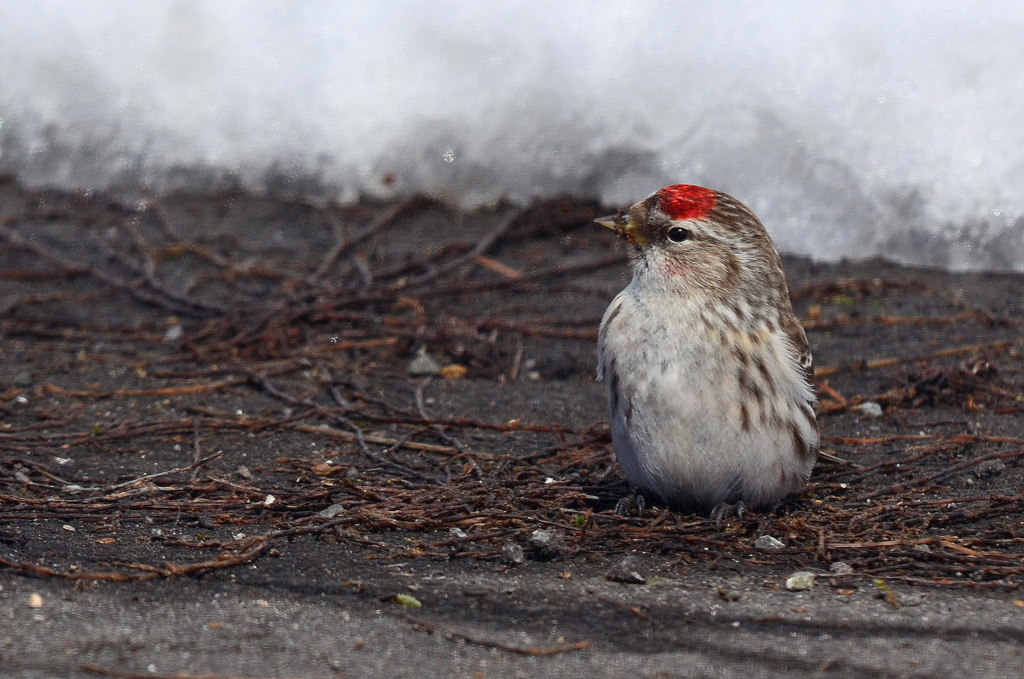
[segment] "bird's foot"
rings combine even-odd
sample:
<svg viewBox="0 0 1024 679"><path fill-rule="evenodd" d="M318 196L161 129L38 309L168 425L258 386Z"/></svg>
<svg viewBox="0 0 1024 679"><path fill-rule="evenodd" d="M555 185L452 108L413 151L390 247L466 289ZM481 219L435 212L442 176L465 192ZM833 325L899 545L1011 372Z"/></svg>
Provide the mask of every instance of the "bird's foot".
<svg viewBox="0 0 1024 679"><path fill-rule="evenodd" d="M723 502L718 504L711 510L710 517L715 522L716 530L721 529L721 522L724 517L734 514L737 519L742 519L748 508L742 500L740 500L733 504Z"/></svg>
<svg viewBox="0 0 1024 679"><path fill-rule="evenodd" d="M641 516L646 506L646 501L644 496L641 492L634 491L619 500L616 504L614 511L615 515L624 517L635 511L637 516Z"/></svg>

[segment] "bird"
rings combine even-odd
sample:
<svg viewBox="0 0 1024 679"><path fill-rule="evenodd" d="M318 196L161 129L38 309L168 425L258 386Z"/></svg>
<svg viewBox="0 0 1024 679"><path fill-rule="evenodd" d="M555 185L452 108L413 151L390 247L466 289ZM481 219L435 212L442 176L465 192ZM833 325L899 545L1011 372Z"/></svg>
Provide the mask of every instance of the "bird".
<svg viewBox="0 0 1024 679"><path fill-rule="evenodd" d="M638 496L654 496L667 505L696 512L709 512L718 525L726 512L771 509L806 484L820 451L812 357L806 335L793 310L780 257L763 224L745 204L722 192L694 185L679 184L662 188L623 212L595 220L631 244L632 281L609 304L599 327L597 379L607 385L611 435L618 463Z"/></svg>

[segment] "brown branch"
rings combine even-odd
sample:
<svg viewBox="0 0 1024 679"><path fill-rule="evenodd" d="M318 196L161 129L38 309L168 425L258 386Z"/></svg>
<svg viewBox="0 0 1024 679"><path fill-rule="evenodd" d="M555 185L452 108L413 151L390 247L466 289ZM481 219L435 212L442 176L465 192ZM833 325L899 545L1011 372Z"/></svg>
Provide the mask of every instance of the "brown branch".
<svg viewBox="0 0 1024 679"><path fill-rule="evenodd" d="M986 461L998 459L1008 459L1020 457L1024 457L1024 448L1016 451L985 454L935 473L918 478L902 483L895 483L885 488L857 496L854 501L861 502L879 497L883 495L895 494L913 487L935 482Z"/></svg>
<svg viewBox="0 0 1024 679"><path fill-rule="evenodd" d="M238 376L210 383L189 385L177 387L167 387L147 389L121 389L106 391L101 391L66 389L49 383L41 385L40 389L45 393L49 393L96 400L117 397L164 396L177 396L191 394L211 393L249 382L250 378L246 376Z"/></svg>
<svg viewBox="0 0 1024 679"><path fill-rule="evenodd" d="M814 370L814 378L820 378L843 372L851 372L869 370L914 362L926 361L938 358L983 352L1003 350L1009 347L1024 343L1024 339L1016 339L1002 340L981 344L950 348L933 352L904 357L892 357L841 365L816 366Z"/></svg>
<svg viewBox="0 0 1024 679"><path fill-rule="evenodd" d="M316 281L325 277L341 256L357 244L371 237L394 222L397 218L414 209L429 205L444 205L435 198L422 194L417 194L387 209L379 215L366 226L340 241L322 257L321 261L312 275L311 280ZM332 213L328 212L328 218L337 226L336 219Z"/></svg>
<svg viewBox="0 0 1024 679"><path fill-rule="evenodd" d="M0 224L0 236L43 260L55 265L63 271L87 275L109 286L122 290L137 300L149 305L165 308L182 315L194 317L206 317L223 314L225 310L220 306L184 298L165 290L158 286L150 291L143 288L144 276L138 281L126 281L94 266L79 265L49 251L45 248L26 239L16 232ZM129 264L121 258L122 263Z"/></svg>
<svg viewBox="0 0 1024 679"><path fill-rule="evenodd" d="M888 325L945 325L959 323L968 320L975 320L987 325L993 325L993 317L989 314L978 311L970 311L948 316L900 316L878 315L851 316L841 315L828 320L806 319L800 321L805 330L824 330L836 327L844 327L867 324ZM1014 320L1007 318L995 319L1003 325L1015 325Z"/></svg>
<svg viewBox="0 0 1024 679"><path fill-rule="evenodd" d="M434 280L446 273L453 271L467 263L484 254L500 240L523 215L524 211L517 211L498 222L498 226L484 237L467 253L441 265L432 268L422 275L412 278L408 283L409 287L417 287Z"/></svg>

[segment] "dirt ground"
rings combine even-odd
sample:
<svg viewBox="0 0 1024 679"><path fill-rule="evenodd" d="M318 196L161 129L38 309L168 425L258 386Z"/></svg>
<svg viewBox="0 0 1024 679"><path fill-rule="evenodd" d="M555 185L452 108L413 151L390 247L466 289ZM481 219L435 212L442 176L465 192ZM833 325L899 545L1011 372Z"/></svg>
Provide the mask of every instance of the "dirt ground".
<svg viewBox="0 0 1024 679"><path fill-rule="evenodd" d="M0 674L27 677L761 677L1024 677L1024 276L907 269L882 261L830 264L785 258L792 296L815 353L824 452L807 488L774 511L714 522L651 503L641 515L617 516L611 510L628 489L613 460L602 386L593 381L596 326L606 305L628 280L624 245L590 221L605 210L580 200L547 201L521 209L503 204L471 213L422 197L391 205L344 206L228 193L147 197L30 192L8 178L0 189ZM789 590L788 579L801 570L816 576L810 589Z"/></svg>

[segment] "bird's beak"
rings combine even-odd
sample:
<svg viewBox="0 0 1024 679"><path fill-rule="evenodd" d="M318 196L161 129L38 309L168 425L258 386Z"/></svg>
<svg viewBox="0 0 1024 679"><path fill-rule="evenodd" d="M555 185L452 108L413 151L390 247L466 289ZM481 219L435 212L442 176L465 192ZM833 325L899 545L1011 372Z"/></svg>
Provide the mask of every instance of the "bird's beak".
<svg viewBox="0 0 1024 679"><path fill-rule="evenodd" d="M645 243L641 242L639 231L635 221L633 221L631 214L626 212L621 212L616 215L611 215L595 219L595 222L611 230L626 241L642 247Z"/></svg>

